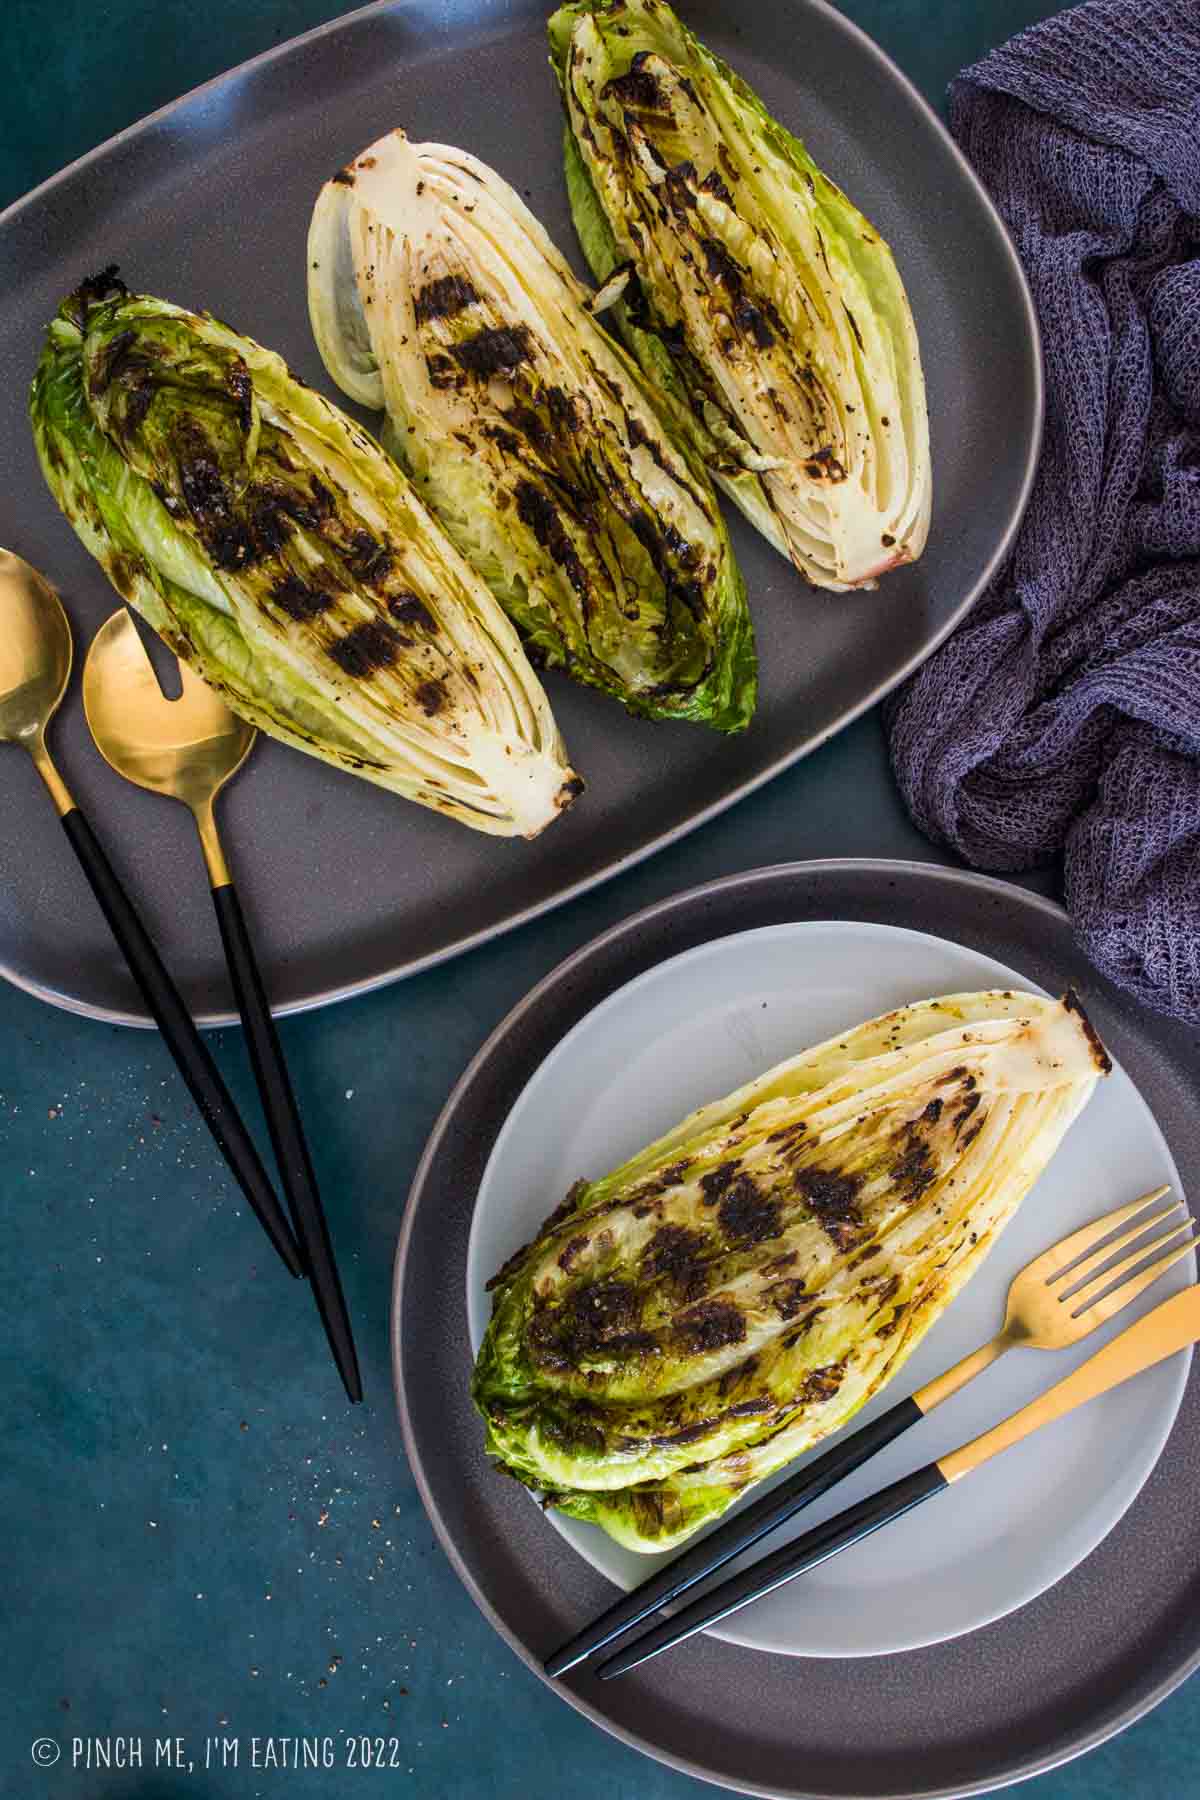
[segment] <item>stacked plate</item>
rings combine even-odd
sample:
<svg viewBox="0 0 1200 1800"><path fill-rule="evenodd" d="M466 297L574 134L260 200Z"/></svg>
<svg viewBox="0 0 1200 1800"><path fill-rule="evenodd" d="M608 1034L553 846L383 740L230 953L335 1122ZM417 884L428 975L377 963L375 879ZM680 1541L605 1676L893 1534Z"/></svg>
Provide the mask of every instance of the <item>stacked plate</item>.
<svg viewBox="0 0 1200 1800"><path fill-rule="evenodd" d="M1100 981L1075 949L1065 916L1050 903L985 878L920 865L853 862L798 865L741 876L677 897L619 926L563 964L502 1023L462 1079L432 1136L407 1209L396 1269L393 1349L408 1451L440 1538L478 1603L532 1668L654 1563L622 1551L595 1529L543 1515L519 1486L489 1469L468 1392L471 1359L488 1314L483 1283L578 1175L596 1176L689 1111L808 1043L911 998L996 984L1056 990L1074 984L1118 1064L977 1276L928 1336L899 1380L906 1393L998 1329L1009 1279L1032 1255L1071 1229L1164 1181L1194 1193L1200 1170L1192 1049L1185 1030L1148 1018ZM571 1703L620 1736L687 1771L757 1794L866 1799L975 1793L1054 1765L1136 1718L1200 1661L1200 1546L1188 1528L1200 1405L1181 1355L1003 1456L984 1474L667 1657L605 1686L584 1670L557 1685ZM1096 1338L1057 1359L1013 1355L803 1516L806 1526L987 1427L1098 1347ZM1144 1309L1196 1275L1187 1260L1138 1305Z"/></svg>

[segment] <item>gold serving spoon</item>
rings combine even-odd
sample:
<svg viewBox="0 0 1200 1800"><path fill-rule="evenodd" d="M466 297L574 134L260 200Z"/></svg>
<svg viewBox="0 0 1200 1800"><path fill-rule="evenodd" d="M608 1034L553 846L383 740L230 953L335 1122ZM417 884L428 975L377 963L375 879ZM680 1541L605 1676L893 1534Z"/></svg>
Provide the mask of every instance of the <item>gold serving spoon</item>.
<svg viewBox="0 0 1200 1800"><path fill-rule="evenodd" d="M0 741L15 743L26 750L44 782L61 818L71 811L75 805L51 759L45 743L45 729L58 708L66 688L72 661L72 638L69 624L57 594L32 566L13 553L0 548Z"/></svg>
<svg viewBox="0 0 1200 1800"><path fill-rule="evenodd" d="M137 785L181 801L193 813L213 891L232 883L216 826L213 803L219 791L243 764L256 739L256 729L233 713L218 694L182 663L178 665L183 688L177 701L166 699L129 611L122 607L108 618L95 635L84 663L83 698L88 725L99 750L116 772Z"/></svg>
<svg viewBox="0 0 1200 1800"><path fill-rule="evenodd" d="M187 805L197 826L230 975L278 1165L326 1334L350 1399L361 1400L362 1388L351 1328L309 1150L244 917L219 836L214 811L215 797L246 760L258 733L232 712L220 696L184 663L178 665L183 689L176 700L166 698L129 612L122 607L101 626L88 651L82 676L86 718L98 748L115 771L133 783Z"/></svg>
<svg viewBox="0 0 1200 1800"><path fill-rule="evenodd" d="M40 573L16 554L0 548L0 741L17 744L29 754L50 794L64 828L141 993L225 1159L282 1260L294 1276L302 1273L297 1247L260 1158L215 1065L140 918L52 760L45 742L46 728L62 700L73 660L70 624L56 592Z"/></svg>

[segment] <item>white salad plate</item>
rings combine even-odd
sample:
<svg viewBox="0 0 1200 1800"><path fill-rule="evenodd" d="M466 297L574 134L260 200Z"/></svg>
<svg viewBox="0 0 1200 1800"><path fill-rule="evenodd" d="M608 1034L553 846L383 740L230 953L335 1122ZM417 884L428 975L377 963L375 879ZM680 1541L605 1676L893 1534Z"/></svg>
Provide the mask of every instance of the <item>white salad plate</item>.
<svg viewBox="0 0 1200 1800"><path fill-rule="evenodd" d="M959 943L874 922L815 919L745 931L693 947L629 980L573 1025L530 1077L497 1136L478 1191L466 1260L466 1298L472 1351L477 1350L491 1310L484 1284L515 1248L530 1238L576 1178L598 1178L704 1103L719 1097L802 1049L900 1003L989 986L1045 992L1016 969ZM716 1628L714 1635L747 1648L801 1657L870 1657L943 1642L997 1620L1058 1582L1099 1545L1133 1501L1155 1465L1179 1408L1191 1356L1180 1354L1005 1453L982 1472ZM1009 1283L1028 1260L1068 1232L1163 1182L1179 1186L1173 1159L1148 1105L1119 1065L1097 1090L987 1259L891 1383L844 1429L851 1433L997 1331ZM1123 1315L1067 1353L1014 1352L794 1520L786 1532L795 1535L989 1427L1063 1376L1137 1316L1196 1278L1194 1259L1184 1259ZM547 1517L569 1546L620 1587L629 1588L666 1560L625 1550L599 1529L549 1512Z"/></svg>

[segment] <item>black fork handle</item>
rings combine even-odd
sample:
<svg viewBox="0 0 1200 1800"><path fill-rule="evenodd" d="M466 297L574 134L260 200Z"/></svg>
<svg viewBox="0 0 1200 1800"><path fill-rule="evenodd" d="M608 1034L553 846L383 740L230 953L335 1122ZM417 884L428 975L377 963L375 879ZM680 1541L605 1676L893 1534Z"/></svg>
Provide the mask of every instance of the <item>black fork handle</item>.
<svg viewBox="0 0 1200 1800"><path fill-rule="evenodd" d="M905 1399L871 1422L851 1434L703 1538L632 1591L624 1595L552 1655L544 1664L547 1674L557 1678L739 1556L845 1478L924 1416L913 1399Z"/></svg>
<svg viewBox="0 0 1200 1800"><path fill-rule="evenodd" d="M215 1064L141 920L82 812L76 806L62 815L63 828L128 965L133 978L166 1043L193 1098L222 1155L284 1265L294 1277L304 1273L298 1248L260 1157Z"/></svg>
<svg viewBox="0 0 1200 1800"><path fill-rule="evenodd" d="M824 1562L946 1489L949 1483L936 1462L915 1471L827 1521L733 1577L640 1636L598 1667L599 1678L607 1682L678 1644Z"/></svg>
<svg viewBox="0 0 1200 1800"><path fill-rule="evenodd" d="M349 1400L359 1402L364 1394L350 1322L317 1183L292 1086L236 889L231 881L214 887L212 893L226 958L279 1171L306 1264L314 1296L330 1347Z"/></svg>

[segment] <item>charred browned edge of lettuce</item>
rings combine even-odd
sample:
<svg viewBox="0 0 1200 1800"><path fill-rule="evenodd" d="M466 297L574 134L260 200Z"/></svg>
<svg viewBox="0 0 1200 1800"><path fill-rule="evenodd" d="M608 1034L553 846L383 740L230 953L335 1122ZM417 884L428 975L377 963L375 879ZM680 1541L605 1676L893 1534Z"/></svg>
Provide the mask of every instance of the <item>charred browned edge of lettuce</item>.
<svg viewBox="0 0 1200 1800"><path fill-rule="evenodd" d="M1097 1066L1104 1075L1110 1073L1113 1067L1112 1061L1106 1048L1087 1013L1075 988L1068 988L1062 998L1063 1006L1078 1017L1087 1039Z"/></svg>

